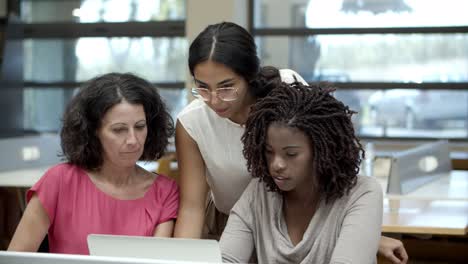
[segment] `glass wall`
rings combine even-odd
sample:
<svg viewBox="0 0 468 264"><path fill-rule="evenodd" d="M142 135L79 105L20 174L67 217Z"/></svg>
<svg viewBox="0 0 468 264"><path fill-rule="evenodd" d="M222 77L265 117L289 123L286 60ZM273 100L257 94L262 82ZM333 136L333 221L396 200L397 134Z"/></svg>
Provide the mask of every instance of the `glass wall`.
<svg viewBox="0 0 468 264"><path fill-rule="evenodd" d="M370 0L299 0L291 1L269 0L253 0L253 24L251 30L255 37L263 64L295 69L309 82L332 82L338 89L334 94L359 113L354 119L358 133L363 137L378 138L445 138L468 139L468 17L463 10L468 10L468 1L458 0L441 1L405 0L374 1Z"/></svg>
<svg viewBox="0 0 468 264"><path fill-rule="evenodd" d="M187 53L188 49L186 39L182 37L169 38L165 37L156 38L152 37L86 37L77 39L28 39L24 41L24 80L36 82L81 82L89 79L97 75L115 71L120 72L131 72L154 82L177 82L182 80L185 74ZM41 67L46 60L48 67Z"/></svg>
<svg viewBox="0 0 468 264"><path fill-rule="evenodd" d="M87 23L106 22L141 22L156 21L179 20L185 20L185 0L63 0L59 1L55 0L22 0L21 11L21 16L24 22L29 23L42 23L65 22Z"/></svg>
<svg viewBox="0 0 468 264"><path fill-rule="evenodd" d="M131 72L152 82L160 91L171 110L174 117L186 101L184 88L185 84L188 45L185 36L185 0L66 0L62 1L48 0L21 0L21 19L24 24L23 55L23 74L24 80L23 101L24 130L30 132L57 132L61 126L60 119L63 113L65 106L81 83L98 75L110 72Z"/></svg>

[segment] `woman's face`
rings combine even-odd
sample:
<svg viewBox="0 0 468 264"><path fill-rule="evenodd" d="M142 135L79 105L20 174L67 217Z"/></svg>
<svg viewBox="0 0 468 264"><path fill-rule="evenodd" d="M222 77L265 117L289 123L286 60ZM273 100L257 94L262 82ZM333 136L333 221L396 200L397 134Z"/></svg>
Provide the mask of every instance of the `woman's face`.
<svg viewBox="0 0 468 264"><path fill-rule="evenodd" d="M194 71L194 80L196 88L203 88L208 89L211 94L209 100L205 101L207 105L221 117L228 118L237 123L244 123L247 117L249 106L253 103L254 99L248 91L248 85L246 80L242 77L223 64L222 64L208 60L195 66ZM223 96L217 96L217 89L228 87L235 88L236 96L234 100L230 101L226 101L219 98Z"/></svg>
<svg viewBox="0 0 468 264"><path fill-rule="evenodd" d="M104 164L109 163L119 166L128 167L135 166L136 161L142 156L147 135L146 117L143 106L138 104L130 104L124 100L120 103L115 105L106 112L102 119L100 128L98 129L97 134L103 149L103 158Z"/></svg>
<svg viewBox="0 0 468 264"><path fill-rule="evenodd" d="M309 192L313 187L313 163L311 145L310 141L306 134L295 128L288 127L277 123L273 123L268 127L267 134L266 145L265 152L269 173L280 190L287 192Z"/></svg>

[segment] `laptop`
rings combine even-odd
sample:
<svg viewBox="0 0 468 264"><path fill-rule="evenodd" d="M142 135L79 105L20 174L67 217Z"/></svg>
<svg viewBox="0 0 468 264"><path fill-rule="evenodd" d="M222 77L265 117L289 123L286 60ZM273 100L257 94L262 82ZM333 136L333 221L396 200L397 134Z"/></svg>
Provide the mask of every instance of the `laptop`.
<svg viewBox="0 0 468 264"><path fill-rule="evenodd" d="M193 264L196 262L188 262L160 260L153 259L133 258L111 257L95 256L64 254L22 252L0 251L0 264L112 264L182 264Z"/></svg>
<svg viewBox="0 0 468 264"><path fill-rule="evenodd" d="M218 241L206 239L161 238L157 237L131 236L107 235L90 234L87 239L90 255L101 256L150 258L160 260L183 261L210 263L221 263L222 261Z"/></svg>
<svg viewBox="0 0 468 264"><path fill-rule="evenodd" d="M407 194L428 183L450 174L452 167L450 157L450 152L448 140L441 140L436 142L426 144L401 152L394 154L391 158L390 173L387 186L387 194Z"/></svg>

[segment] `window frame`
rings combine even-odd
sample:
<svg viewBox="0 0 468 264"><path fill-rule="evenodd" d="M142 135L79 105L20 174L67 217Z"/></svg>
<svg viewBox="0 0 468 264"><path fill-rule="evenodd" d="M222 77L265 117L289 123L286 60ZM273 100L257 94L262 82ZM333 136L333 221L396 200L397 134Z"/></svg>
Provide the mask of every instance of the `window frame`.
<svg viewBox="0 0 468 264"><path fill-rule="evenodd" d="M22 34L16 37L24 40L27 39L76 39L84 37L130 37L134 38L139 37L185 37L185 20L179 20L177 21L161 21L139 22L97 23L78 23L70 22L48 23L28 23L22 24L23 30ZM39 82L24 80L23 86L31 88L57 87L74 89L84 82ZM181 80L174 82L153 82L152 84L158 87L181 89L186 85L182 75Z"/></svg>
<svg viewBox="0 0 468 264"><path fill-rule="evenodd" d="M25 40L36 40L57 39L68 40L89 37L100 37L109 38L118 37L141 38L145 37L160 38L187 38L185 28L186 18L181 20L167 20L138 22L134 21L122 22L107 22L85 23L55 21L47 22L25 22L19 18L15 23L19 30L9 39L16 40L22 43ZM31 90L47 88L50 89L62 89L65 91L72 91L78 87L82 86L85 81L81 80L77 81L40 81L24 79L23 75L22 81L16 89L27 90ZM185 90L185 75L181 75L176 81L164 82L151 81L152 85L164 89ZM20 14L21 12L21 0L19 0L17 7Z"/></svg>
<svg viewBox="0 0 468 264"><path fill-rule="evenodd" d="M468 26L448 26L426 27L400 27L352 28L329 28L283 27L267 27L255 28L255 22L256 6L255 1L262 1L260 0L249 0L248 17L248 29L254 38L259 37L303 37L327 35L388 34L448 34L459 33L468 34ZM336 87L343 90L375 90L406 89L433 90L443 90L458 91L463 90L468 92L468 82L424 82L420 83L408 82L354 82L332 82ZM360 136L360 138L366 140L384 140L413 142L418 141L427 141L441 139L437 137L399 137L377 136ZM465 138L450 138L450 142L459 142L468 143L468 127L466 127L467 135ZM468 124L468 117L466 121Z"/></svg>

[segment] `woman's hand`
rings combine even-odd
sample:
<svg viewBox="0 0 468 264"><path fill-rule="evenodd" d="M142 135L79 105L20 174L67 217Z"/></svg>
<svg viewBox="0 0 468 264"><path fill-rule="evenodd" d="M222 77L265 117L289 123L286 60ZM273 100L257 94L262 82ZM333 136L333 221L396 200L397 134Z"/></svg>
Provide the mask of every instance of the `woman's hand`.
<svg viewBox="0 0 468 264"><path fill-rule="evenodd" d="M388 237L382 236L380 241L379 243L378 254L383 257L387 260L394 264L406 264L408 260L408 256L403 244L400 240L395 239Z"/></svg>

